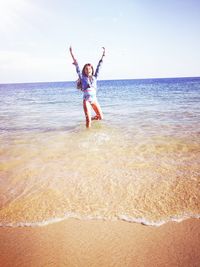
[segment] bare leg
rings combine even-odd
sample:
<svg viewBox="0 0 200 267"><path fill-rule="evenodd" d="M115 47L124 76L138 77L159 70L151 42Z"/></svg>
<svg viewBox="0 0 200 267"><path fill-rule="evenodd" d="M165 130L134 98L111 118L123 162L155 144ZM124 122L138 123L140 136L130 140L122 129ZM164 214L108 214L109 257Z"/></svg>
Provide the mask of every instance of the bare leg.
<svg viewBox="0 0 200 267"><path fill-rule="evenodd" d="M90 103L88 101L84 100L83 101L83 107L86 119L86 127L89 128L91 127L91 110Z"/></svg>
<svg viewBox="0 0 200 267"><path fill-rule="evenodd" d="M96 114L97 115L92 118L94 120L102 120L103 118L103 114L100 106L98 102L95 102L92 104L91 105Z"/></svg>

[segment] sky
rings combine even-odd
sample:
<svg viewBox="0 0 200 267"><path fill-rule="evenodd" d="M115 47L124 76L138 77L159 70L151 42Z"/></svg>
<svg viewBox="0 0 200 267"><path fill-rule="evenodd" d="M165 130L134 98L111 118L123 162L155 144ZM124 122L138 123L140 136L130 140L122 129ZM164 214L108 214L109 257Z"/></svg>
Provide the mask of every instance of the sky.
<svg viewBox="0 0 200 267"><path fill-rule="evenodd" d="M99 78L103 80L120 79L154 78L177 77L191 77L200 76L200 0L194 0L122 0L103 0L99 1L83 0L0 0L0 83L70 81L78 79L69 52L69 46L71 45L81 68L86 63L92 63L95 67L102 54L102 47L106 47L106 54Z"/></svg>

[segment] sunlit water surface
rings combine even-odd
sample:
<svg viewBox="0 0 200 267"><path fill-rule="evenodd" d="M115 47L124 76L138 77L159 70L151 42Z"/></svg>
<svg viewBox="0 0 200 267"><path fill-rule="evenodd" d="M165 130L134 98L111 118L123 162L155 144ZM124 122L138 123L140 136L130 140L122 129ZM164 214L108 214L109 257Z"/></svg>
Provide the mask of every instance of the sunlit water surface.
<svg viewBox="0 0 200 267"><path fill-rule="evenodd" d="M85 129L85 122L82 106L82 93L75 89L74 83L44 83L0 85L0 190L0 226L27 226L42 225L70 217L84 219L122 220L153 225L159 225L171 220L180 220L191 217L199 218L200 214L200 85L200 78L186 78L182 79L171 79L100 81L99 85L98 98L104 113L104 121L93 121L91 130Z"/></svg>

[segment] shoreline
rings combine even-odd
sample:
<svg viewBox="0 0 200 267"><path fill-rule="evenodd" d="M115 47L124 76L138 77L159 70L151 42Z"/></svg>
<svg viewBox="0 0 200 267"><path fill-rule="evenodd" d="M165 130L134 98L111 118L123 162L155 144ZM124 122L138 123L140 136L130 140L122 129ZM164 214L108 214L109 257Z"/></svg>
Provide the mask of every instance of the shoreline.
<svg viewBox="0 0 200 267"><path fill-rule="evenodd" d="M170 266L192 267L199 266L200 262L200 255L199 251L200 243L200 219L188 219L181 222L169 222L159 227L142 225L137 223L131 223L123 221L80 220L70 218L63 221L40 227L0 227L0 266L4 267L17 266L24 267L63 266L67 266L71 267L76 266L99 266L112 267L110 266L123 267L127 266L134 267L145 267L149 266L166 267Z"/></svg>
<svg viewBox="0 0 200 267"><path fill-rule="evenodd" d="M100 217L82 216L78 214L74 213L70 213L64 217L59 217L50 219L46 221L30 222L17 222L13 224L11 223L0 223L0 229L3 228L8 228L31 227L35 228L36 227L42 227L61 222L71 219L79 220L84 221L94 221L115 222L120 222L135 223L146 226L157 227L163 226L166 224L173 222L180 223L186 220L193 219L200 219L200 214L192 215L186 215L172 216L166 219L167 220L151 221L144 218L132 218L126 215L120 215L115 218L111 219Z"/></svg>

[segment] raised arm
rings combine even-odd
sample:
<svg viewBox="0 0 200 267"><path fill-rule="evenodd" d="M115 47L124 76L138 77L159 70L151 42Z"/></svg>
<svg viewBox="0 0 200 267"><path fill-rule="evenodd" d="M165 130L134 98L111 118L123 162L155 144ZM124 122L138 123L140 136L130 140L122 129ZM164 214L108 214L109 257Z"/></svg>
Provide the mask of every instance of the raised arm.
<svg viewBox="0 0 200 267"><path fill-rule="evenodd" d="M102 61L103 59L103 58L105 55L105 47L102 47L103 51L103 53L101 59Z"/></svg>
<svg viewBox="0 0 200 267"><path fill-rule="evenodd" d="M98 63L95 73L94 77L95 75L96 79L99 74L99 71L103 61L103 57L105 56L105 49L106 48L102 47L103 51L103 53L101 58Z"/></svg>
<svg viewBox="0 0 200 267"><path fill-rule="evenodd" d="M71 45L69 49L69 50L73 60L73 63L71 64L74 64L76 68L76 71L80 79L81 79L81 75L82 77L81 73L78 63L74 56Z"/></svg>
<svg viewBox="0 0 200 267"><path fill-rule="evenodd" d="M77 61L74 56L71 45L69 49L69 50L73 60L73 64L76 65L77 63Z"/></svg>

